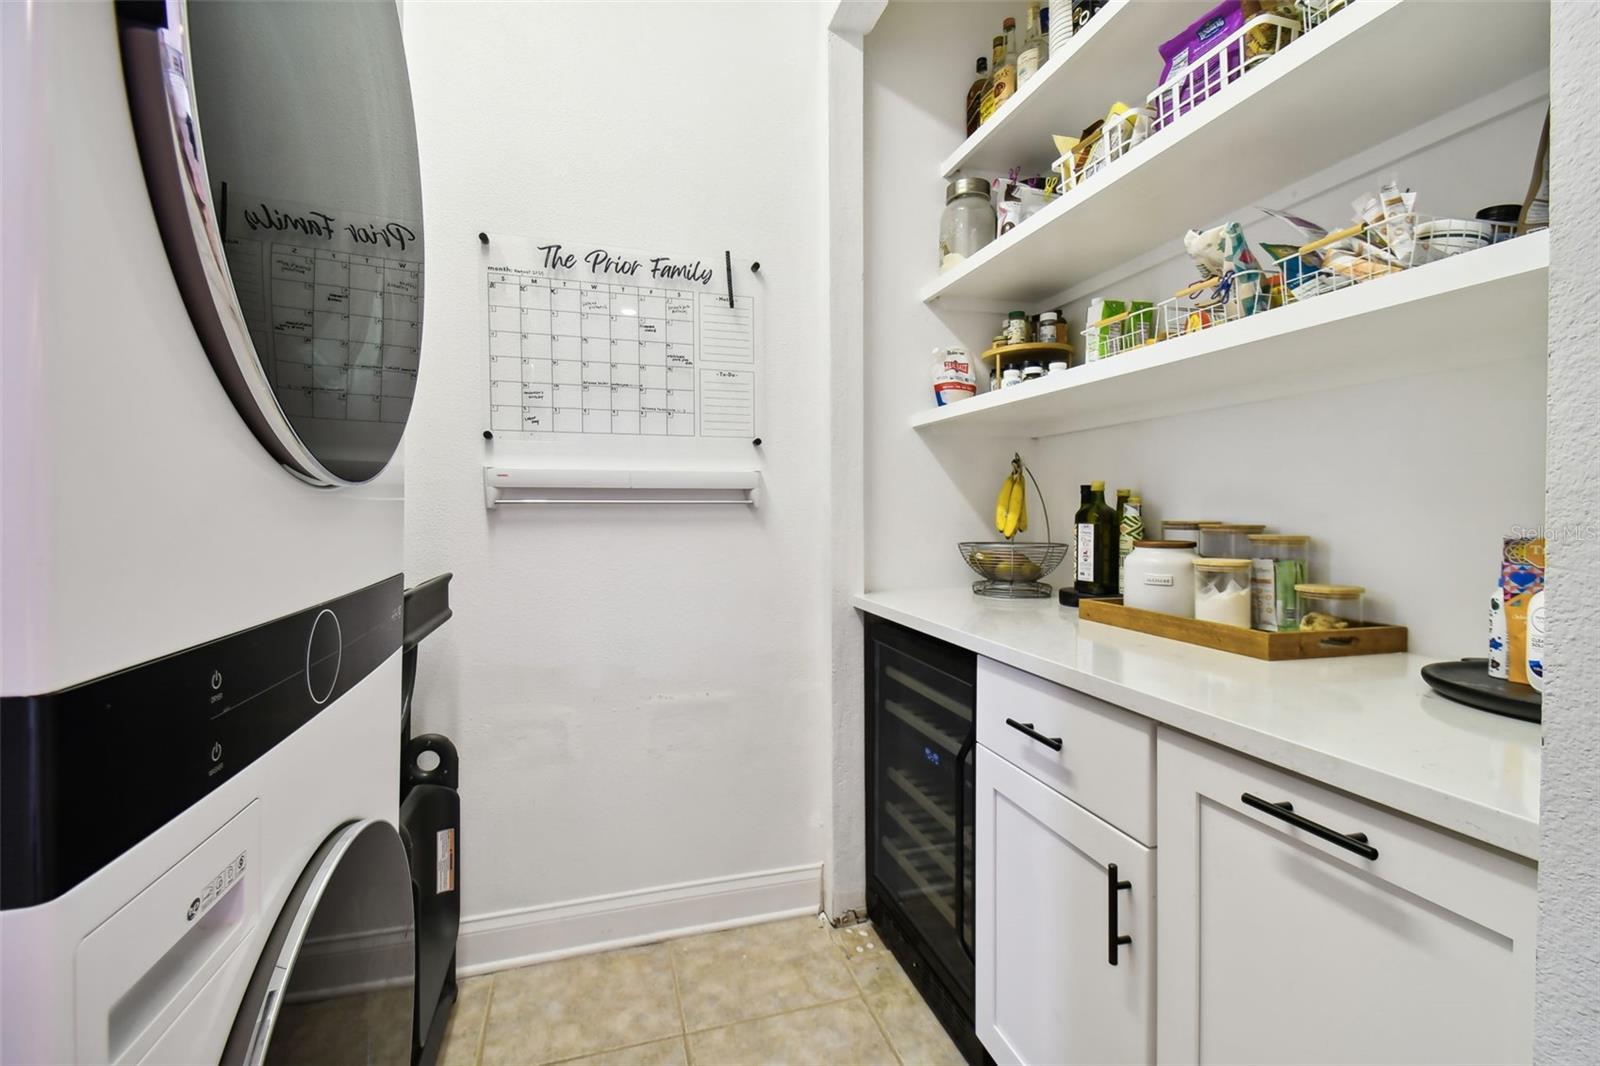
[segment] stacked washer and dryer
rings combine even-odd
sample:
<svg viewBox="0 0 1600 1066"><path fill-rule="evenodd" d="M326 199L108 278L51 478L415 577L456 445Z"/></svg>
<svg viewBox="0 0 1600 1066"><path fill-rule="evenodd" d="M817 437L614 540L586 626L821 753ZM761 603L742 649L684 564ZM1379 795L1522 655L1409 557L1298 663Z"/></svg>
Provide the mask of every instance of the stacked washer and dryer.
<svg viewBox="0 0 1600 1066"><path fill-rule="evenodd" d="M3 22L4 258L0 577L0 1060L6 1062L411 1061L415 1047L413 893L398 823L403 622L402 491L394 457L415 391L422 290L421 198L410 90L394 4L15 2L0 5Z"/></svg>

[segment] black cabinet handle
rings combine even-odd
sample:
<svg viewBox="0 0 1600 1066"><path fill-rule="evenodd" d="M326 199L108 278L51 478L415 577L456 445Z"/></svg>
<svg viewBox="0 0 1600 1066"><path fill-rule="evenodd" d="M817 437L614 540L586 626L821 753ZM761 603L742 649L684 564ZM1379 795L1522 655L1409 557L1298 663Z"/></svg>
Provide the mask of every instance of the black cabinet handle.
<svg viewBox="0 0 1600 1066"><path fill-rule="evenodd" d="M1291 802L1283 801L1275 803L1264 800L1250 793L1242 793L1241 800L1245 805L1270 815L1306 831L1319 838L1355 853L1369 860L1377 860L1379 851L1368 842L1368 837L1364 832L1344 833L1338 832L1295 812Z"/></svg>
<svg viewBox="0 0 1600 1066"><path fill-rule="evenodd" d="M1062 739L1058 737L1053 738L1045 736L1035 730L1032 723L1022 723L1010 718L1005 719L1007 725L1023 733L1032 739L1056 751L1061 751L1063 744Z"/></svg>
<svg viewBox="0 0 1600 1066"><path fill-rule="evenodd" d="M955 789L957 797L955 816L955 845L956 851L955 872L955 891L958 940L963 951L971 959L975 959L974 947L968 941L965 921L966 903L965 877L970 858L966 852L965 838L966 824L966 793L964 768L975 745L975 730L969 730L958 752L955 770Z"/></svg>
<svg viewBox="0 0 1600 1066"><path fill-rule="evenodd" d="M1118 866L1114 862L1107 865L1108 919L1108 963L1113 966L1119 965L1118 948L1132 943L1132 936L1119 933L1118 904L1118 891L1132 889L1131 881L1118 879Z"/></svg>

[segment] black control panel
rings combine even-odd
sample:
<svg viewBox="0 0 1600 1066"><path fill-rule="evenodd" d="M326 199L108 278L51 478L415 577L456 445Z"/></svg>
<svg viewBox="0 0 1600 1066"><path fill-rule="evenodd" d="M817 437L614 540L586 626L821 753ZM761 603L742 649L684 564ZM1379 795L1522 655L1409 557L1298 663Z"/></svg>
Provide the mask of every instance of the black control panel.
<svg viewBox="0 0 1600 1066"><path fill-rule="evenodd" d="M35 906L61 895L184 811L320 713L399 650L403 631L403 578L398 575L343 597L247 630L55 693L0 699L0 909ZM399 688L396 684L394 725L399 730ZM315 789L319 783L308 776L303 787Z"/></svg>

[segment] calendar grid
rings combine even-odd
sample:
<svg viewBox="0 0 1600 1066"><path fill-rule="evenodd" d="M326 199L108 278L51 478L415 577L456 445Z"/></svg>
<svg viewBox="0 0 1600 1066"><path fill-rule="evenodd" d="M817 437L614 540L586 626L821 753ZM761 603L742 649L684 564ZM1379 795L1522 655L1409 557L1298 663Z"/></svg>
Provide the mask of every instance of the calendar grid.
<svg viewBox="0 0 1600 1066"><path fill-rule="evenodd" d="M522 271L490 269L488 277L491 430L501 431L693 437L699 411L696 344L699 324L695 294L670 287L548 277Z"/></svg>

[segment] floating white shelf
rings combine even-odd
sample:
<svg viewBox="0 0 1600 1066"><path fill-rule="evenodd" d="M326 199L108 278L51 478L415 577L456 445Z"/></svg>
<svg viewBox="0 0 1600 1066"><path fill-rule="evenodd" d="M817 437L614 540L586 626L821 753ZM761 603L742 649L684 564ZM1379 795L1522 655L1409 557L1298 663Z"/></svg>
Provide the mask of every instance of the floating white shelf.
<svg viewBox="0 0 1600 1066"><path fill-rule="evenodd" d="M1464 254L1071 369L1059 375L929 410L911 419L915 429L989 436L1046 436L1498 361L1543 358L1547 339L1548 232L1540 232Z"/></svg>
<svg viewBox="0 0 1600 1066"><path fill-rule="evenodd" d="M1132 106L1141 105L1157 83L1162 65L1157 47L1215 5L1213 0L1114 0L1106 5L984 125L942 162L941 175L950 176L961 170L971 173L1003 173L1014 166L1044 173L1055 156L1051 134L1075 135L1118 100Z"/></svg>
<svg viewBox="0 0 1600 1066"><path fill-rule="evenodd" d="M1018 308L1044 299L1163 244L1177 241L1187 228L1215 221L1222 213L1270 193L1548 65L1549 5L1504 2L1444 3L1431 0L1362 0L1346 8L1111 165L1105 173L1066 193L1029 221L923 287L923 302L952 297L966 303ZM1087 31L1081 44L1086 57L1097 42ZM1070 54L1051 60L1070 65L1079 57Z"/></svg>

